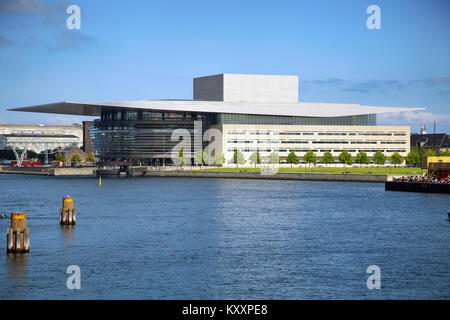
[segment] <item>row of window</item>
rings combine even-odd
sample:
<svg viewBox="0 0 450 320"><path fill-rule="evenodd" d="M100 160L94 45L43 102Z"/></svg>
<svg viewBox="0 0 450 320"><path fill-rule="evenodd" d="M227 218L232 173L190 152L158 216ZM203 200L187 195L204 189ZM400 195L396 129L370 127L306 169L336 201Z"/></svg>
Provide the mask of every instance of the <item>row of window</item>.
<svg viewBox="0 0 450 320"><path fill-rule="evenodd" d="M313 149L275 149L253 148L241 148L243 149L239 149L239 151L244 152L257 152L255 151L264 152L294 152L305 153L309 151L318 152L325 152L327 151L335 153L340 153L344 151L344 149L323 150ZM350 153L355 153L363 151L363 152L368 153L376 152L379 150L382 152L386 152L391 153L397 152L401 153L407 151L404 149L355 149L353 150L346 150ZM237 150L236 148L228 148L227 151L229 152L233 152Z"/></svg>
<svg viewBox="0 0 450 320"><path fill-rule="evenodd" d="M398 136L406 136L406 133L402 132L396 132L392 133L358 133L358 135L363 136L393 136L391 135Z"/></svg>
<svg viewBox="0 0 450 320"><path fill-rule="evenodd" d="M256 131L234 130L228 130L228 135L246 135L244 134L253 135L269 135L270 133L274 134L278 134L282 136L288 135L303 135L310 136L316 133L320 136L357 136L355 135L362 136L406 136L406 133L402 132L385 132L381 133L377 132L358 132L360 133L352 132L347 133L343 132L303 132L287 131L283 132L273 131Z"/></svg>
<svg viewBox="0 0 450 320"><path fill-rule="evenodd" d="M123 109L119 110L102 110L101 121L130 121L153 120L178 119L189 119L193 118L205 120L211 124L251 124L274 125L332 125L359 126L376 125L376 114L364 115L360 115L336 117L323 117L281 116L243 114L217 113L208 113L184 112L162 112L147 110L147 111Z"/></svg>
<svg viewBox="0 0 450 320"><path fill-rule="evenodd" d="M347 133L335 132L319 132L318 135L322 135L335 136L347 135Z"/></svg>
<svg viewBox="0 0 450 320"><path fill-rule="evenodd" d="M314 135L314 132L280 132L279 135Z"/></svg>
<svg viewBox="0 0 450 320"><path fill-rule="evenodd" d="M262 143L271 144L278 144L281 142L278 140L259 140L255 141L243 140L228 140L227 142L231 144L236 143L234 144L239 143L249 144L253 143L264 144Z"/></svg>
<svg viewBox="0 0 450 320"><path fill-rule="evenodd" d="M307 140L288 140L284 141L281 141L282 144L307 144L310 142Z"/></svg>
<svg viewBox="0 0 450 320"><path fill-rule="evenodd" d="M314 144L377 144L377 141L359 141L361 140L354 141L331 141L320 140L316 141L311 141L311 143ZM251 140L240 140L236 139L232 140L231 139L226 142L232 144L242 143L246 144L259 143L257 144L265 143L269 144L270 143L280 143L280 141L276 140L259 140L255 141ZM307 140L282 140L280 144L308 144L310 141ZM380 144L406 144L406 141L381 141Z"/></svg>
<svg viewBox="0 0 450 320"><path fill-rule="evenodd" d="M376 114L333 117L313 117L291 116L254 115L250 114L239 114L219 113L211 115L211 123L222 124L257 124L280 125L365 125L363 126L372 125L376 125Z"/></svg>
<svg viewBox="0 0 450 320"><path fill-rule="evenodd" d="M125 111L120 110L116 111L103 111L101 115L101 121L128 121L151 120L185 120L199 119L203 118L199 115L186 112L161 112L139 111Z"/></svg>

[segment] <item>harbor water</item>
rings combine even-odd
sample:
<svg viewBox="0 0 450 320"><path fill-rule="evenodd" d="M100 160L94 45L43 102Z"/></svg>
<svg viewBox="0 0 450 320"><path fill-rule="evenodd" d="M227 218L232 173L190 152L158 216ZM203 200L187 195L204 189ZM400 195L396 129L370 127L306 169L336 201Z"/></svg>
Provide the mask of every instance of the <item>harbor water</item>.
<svg viewBox="0 0 450 320"><path fill-rule="evenodd" d="M450 196L445 194L431 194L385 191L382 183L173 178L103 178L101 188L97 179L14 175L0 175L0 210L8 213L8 219L0 220L3 239L0 243L0 299L450 299L450 223L446 214L450 207ZM6 254L6 229L9 225L10 212L26 212L30 236L30 252L26 254ZM78 223L74 226L60 226L59 219L62 198L67 195L73 197ZM67 288L67 267L77 265L80 271L81 289ZM367 286L367 268L374 265L379 267L381 288L369 290Z"/></svg>

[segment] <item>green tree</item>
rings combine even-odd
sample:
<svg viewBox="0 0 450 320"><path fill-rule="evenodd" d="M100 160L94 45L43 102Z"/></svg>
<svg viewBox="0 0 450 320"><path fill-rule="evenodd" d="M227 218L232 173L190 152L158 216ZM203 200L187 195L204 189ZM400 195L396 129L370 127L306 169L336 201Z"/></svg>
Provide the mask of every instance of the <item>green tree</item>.
<svg viewBox="0 0 450 320"><path fill-rule="evenodd" d="M214 158L214 164L217 165L221 165L225 163L225 158L223 154L224 153L219 152L217 153L216 154Z"/></svg>
<svg viewBox="0 0 450 320"><path fill-rule="evenodd" d="M186 164L188 160L186 156L184 155L184 151L182 147L181 150L179 152L177 157L173 159L174 164L181 167Z"/></svg>
<svg viewBox="0 0 450 320"><path fill-rule="evenodd" d="M253 153L252 154L249 158L249 160L255 165L255 169L257 164L261 164L261 160L260 155L258 150Z"/></svg>
<svg viewBox="0 0 450 320"><path fill-rule="evenodd" d="M345 165L347 164L350 165L353 163L352 160L350 153L346 150L345 149L339 154L338 158L339 162Z"/></svg>
<svg viewBox="0 0 450 320"><path fill-rule="evenodd" d="M436 152L432 149L427 149L421 148L420 150L421 158L421 162L422 164L422 159L424 159L424 157L436 156Z"/></svg>
<svg viewBox="0 0 450 320"><path fill-rule="evenodd" d="M71 159L71 162L74 162L76 166L77 163L82 161L79 155L78 154L74 154Z"/></svg>
<svg viewBox="0 0 450 320"><path fill-rule="evenodd" d="M55 155L55 159L58 161L65 163L66 161L64 154L60 153L59 153Z"/></svg>
<svg viewBox="0 0 450 320"><path fill-rule="evenodd" d="M393 164L395 165L393 166L399 165L403 162L403 158L398 152L394 152L391 156L390 158L390 162Z"/></svg>
<svg viewBox="0 0 450 320"><path fill-rule="evenodd" d="M407 155L405 160L407 164L412 165L417 167L421 165L421 155L418 149L417 148L413 148Z"/></svg>
<svg viewBox="0 0 450 320"><path fill-rule="evenodd" d="M355 163L362 164L369 164L370 162L370 160L366 153L362 151L361 151L356 155L355 159Z"/></svg>
<svg viewBox="0 0 450 320"><path fill-rule="evenodd" d="M317 157L315 153L311 150L309 150L304 156L304 161L308 164L312 164L310 163L316 164L317 162Z"/></svg>
<svg viewBox="0 0 450 320"><path fill-rule="evenodd" d="M334 163L334 159L330 151L325 151L325 152L322 159L321 163L325 163L327 165L333 163Z"/></svg>
<svg viewBox="0 0 450 320"><path fill-rule="evenodd" d="M441 151L440 154L440 155L445 156L450 156L450 153L449 148L445 148L447 149L445 151Z"/></svg>
<svg viewBox="0 0 450 320"><path fill-rule="evenodd" d="M432 149L427 149L424 154L423 156L427 156L425 157L432 156L436 156L436 154L434 150Z"/></svg>
<svg viewBox="0 0 450 320"><path fill-rule="evenodd" d="M197 151L194 159L194 163L201 166L206 165L208 161L208 157L206 153L203 149L201 149Z"/></svg>
<svg viewBox="0 0 450 320"><path fill-rule="evenodd" d="M298 164L299 162L299 157L294 153L296 152L292 151L288 154L286 161L287 159L287 162L291 164L291 169L293 164Z"/></svg>
<svg viewBox="0 0 450 320"><path fill-rule="evenodd" d="M424 157L427 150L423 148L418 148L418 152L419 152L421 160L423 157Z"/></svg>
<svg viewBox="0 0 450 320"><path fill-rule="evenodd" d="M240 163L241 165L245 164L246 161L243 154L239 150L235 150L233 156L232 162L238 166Z"/></svg>
<svg viewBox="0 0 450 320"><path fill-rule="evenodd" d="M380 165L384 165L386 161L386 156L379 150L377 150L373 156L372 159L375 164Z"/></svg>
<svg viewBox="0 0 450 320"><path fill-rule="evenodd" d="M280 157L278 153L274 152L272 152L269 156L269 160L271 164L279 164L280 162Z"/></svg>
<svg viewBox="0 0 450 320"><path fill-rule="evenodd" d="M86 158L86 161L92 163L94 163L96 160L94 155L92 151Z"/></svg>

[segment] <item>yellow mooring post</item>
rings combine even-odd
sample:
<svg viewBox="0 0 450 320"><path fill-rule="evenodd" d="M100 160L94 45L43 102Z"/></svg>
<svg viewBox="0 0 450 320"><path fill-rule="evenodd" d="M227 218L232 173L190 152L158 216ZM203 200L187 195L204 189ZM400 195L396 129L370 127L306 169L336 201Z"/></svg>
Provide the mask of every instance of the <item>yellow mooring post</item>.
<svg viewBox="0 0 450 320"><path fill-rule="evenodd" d="M76 213L75 209L73 205L73 198L69 196L67 196L62 198L62 207L60 210L60 224L65 225L75 225L76 223Z"/></svg>
<svg viewBox="0 0 450 320"><path fill-rule="evenodd" d="M25 211L20 213L11 213L11 228L7 228L7 252L18 253L29 252L30 240L30 230L26 226L26 215Z"/></svg>
<svg viewBox="0 0 450 320"><path fill-rule="evenodd" d="M100 187L101 185L101 176L99 176L99 183L98 181Z"/></svg>

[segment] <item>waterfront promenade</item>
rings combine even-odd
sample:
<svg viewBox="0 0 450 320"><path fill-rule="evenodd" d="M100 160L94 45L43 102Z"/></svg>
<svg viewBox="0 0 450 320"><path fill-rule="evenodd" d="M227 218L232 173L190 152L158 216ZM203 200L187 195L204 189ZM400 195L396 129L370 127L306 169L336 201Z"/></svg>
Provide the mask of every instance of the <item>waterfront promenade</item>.
<svg viewBox="0 0 450 320"><path fill-rule="evenodd" d="M322 181L338 181L361 182L382 182L391 181L395 175L385 174L360 173L316 172L305 172L301 171L295 172L278 172L270 170L254 170L254 168L245 168L233 170L214 169L202 170L198 167L181 168L177 167L161 167L157 168L151 167L131 167L128 172L124 172L121 176L138 177L177 177L200 178L251 179L280 180L299 180ZM0 168L0 174L20 174L33 175L56 176L70 176L91 177L96 176L97 167L84 167L80 168L72 167L55 168L43 167L16 167L4 166Z"/></svg>
<svg viewBox="0 0 450 320"><path fill-rule="evenodd" d="M32 175L55 176L80 176L78 177L87 176L94 176L95 174L96 167L83 167L79 168L73 167L75 168L69 167L58 168L46 167L18 167L4 166L0 166L0 174L19 174Z"/></svg>
<svg viewBox="0 0 450 320"><path fill-rule="evenodd" d="M267 173L258 172L240 171L216 171L186 170L150 170L139 173L140 176L153 177L178 177L201 178L215 178L238 179L254 179L277 180L301 180L324 181L340 181L363 182L385 182L392 178L391 176L382 174L360 174L326 173L304 172L294 172L284 173L267 171Z"/></svg>

